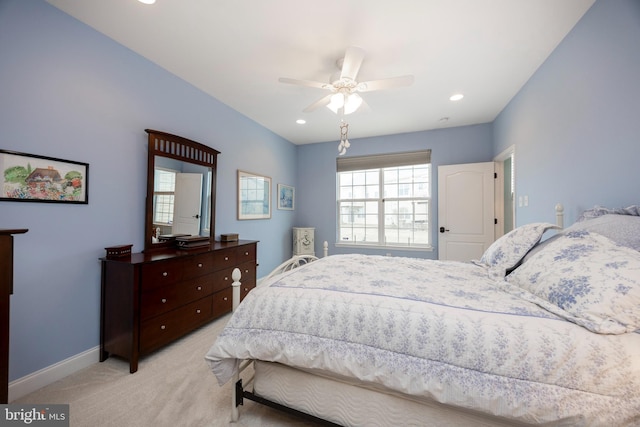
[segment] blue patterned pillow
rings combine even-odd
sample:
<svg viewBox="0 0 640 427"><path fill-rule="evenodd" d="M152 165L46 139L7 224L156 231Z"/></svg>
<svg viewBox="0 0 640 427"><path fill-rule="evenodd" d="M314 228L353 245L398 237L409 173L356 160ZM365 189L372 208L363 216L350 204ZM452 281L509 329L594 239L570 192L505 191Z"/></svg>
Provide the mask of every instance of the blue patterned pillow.
<svg viewBox="0 0 640 427"><path fill-rule="evenodd" d="M621 245L640 251L640 216L636 216L615 214L604 214L604 215L574 223L564 231L587 231L600 234L608 238Z"/></svg>
<svg viewBox="0 0 640 427"><path fill-rule="evenodd" d="M619 245L602 235L585 231L571 231L556 238L506 278L508 282L532 294L533 298L526 298L553 312L594 332L606 334L618 334L640 330L640 253L627 247Z"/></svg>
<svg viewBox="0 0 640 427"><path fill-rule="evenodd" d="M489 267L495 271L499 271L503 277L508 272L517 266L530 249L534 247L540 240L545 231L559 227L550 223L532 223L517 228L506 234L495 241L484 253L479 262Z"/></svg>

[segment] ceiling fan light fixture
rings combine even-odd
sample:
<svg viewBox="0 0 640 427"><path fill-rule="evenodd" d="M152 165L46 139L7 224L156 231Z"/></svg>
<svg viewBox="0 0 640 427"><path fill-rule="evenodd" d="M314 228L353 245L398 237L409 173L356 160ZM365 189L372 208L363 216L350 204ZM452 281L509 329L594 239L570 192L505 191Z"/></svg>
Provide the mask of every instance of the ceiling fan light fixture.
<svg viewBox="0 0 640 427"><path fill-rule="evenodd" d="M363 100L358 94L354 93L351 93L346 99L344 106L344 114L347 115L352 113L356 111L361 105L363 101Z"/></svg>
<svg viewBox="0 0 640 427"><path fill-rule="evenodd" d="M337 114L340 109L344 107L345 103L345 98L343 94L341 93L336 93L330 97L330 102L327 106L330 110Z"/></svg>

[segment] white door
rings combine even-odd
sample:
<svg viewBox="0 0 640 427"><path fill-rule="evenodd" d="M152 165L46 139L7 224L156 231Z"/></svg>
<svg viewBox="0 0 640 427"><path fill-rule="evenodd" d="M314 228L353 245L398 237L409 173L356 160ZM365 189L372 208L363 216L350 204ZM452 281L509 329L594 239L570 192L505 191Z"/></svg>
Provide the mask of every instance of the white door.
<svg viewBox="0 0 640 427"><path fill-rule="evenodd" d="M172 231L175 234L200 235L201 208L202 184L202 174L194 173L178 173L176 176L174 203L174 221Z"/></svg>
<svg viewBox="0 0 640 427"><path fill-rule="evenodd" d="M494 240L494 162L438 166L438 235L439 259L446 260L469 261L473 259L479 259Z"/></svg>

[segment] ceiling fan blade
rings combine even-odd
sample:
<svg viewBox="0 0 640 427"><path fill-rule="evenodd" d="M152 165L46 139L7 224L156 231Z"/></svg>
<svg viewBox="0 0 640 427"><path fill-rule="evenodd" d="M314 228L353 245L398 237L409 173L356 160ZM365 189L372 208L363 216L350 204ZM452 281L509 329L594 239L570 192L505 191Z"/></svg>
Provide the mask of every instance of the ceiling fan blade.
<svg viewBox="0 0 640 427"><path fill-rule="evenodd" d="M331 100L331 96L332 98L333 94L330 94L313 103L303 110L303 112L311 112L322 106L326 106Z"/></svg>
<svg viewBox="0 0 640 427"><path fill-rule="evenodd" d="M363 49L353 46L348 48L345 54L342 65L341 74L341 79L350 79L355 81L358 73L363 61L365 53Z"/></svg>
<svg viewBox="0 0 640 427"><path fill-rule="evenodd" d="M281 83L297 85L322 89L333 89L332 85L328 83L324 83L313 81L307 80L303 80L288 78L284 78L282 77L278 79Z"/></svg>
<svg viewBox="0 0 640 427"><path fill-rule="evenodd" d="M414 77L411 75L407 75L403 76L395 77L390 78L382 79L359 83L355 90L361 92L368 92L373 91L393 88L412 85L414 81Z"/></svg>

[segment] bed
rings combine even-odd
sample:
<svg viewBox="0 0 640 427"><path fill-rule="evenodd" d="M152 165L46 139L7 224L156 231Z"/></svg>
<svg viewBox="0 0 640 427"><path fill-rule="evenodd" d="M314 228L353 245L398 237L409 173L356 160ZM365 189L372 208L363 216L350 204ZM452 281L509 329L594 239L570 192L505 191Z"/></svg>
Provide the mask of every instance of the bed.
<svg viewBox="0 0 640 427"><path fill-rule="evenodd" d="M640 216L637 208L611 209L597 207L584 213L579 221L564 230L549 222L522 225L493 243L479 260L468 263L352 254L326 256L266 279L242 301L205 357L220 385L236 380L235 406L247 398L280 408L287 408L338 425L512 426L517 425L590 426L640 426ZM241 372L248 365L254 377L243 379Z"/></svg>

